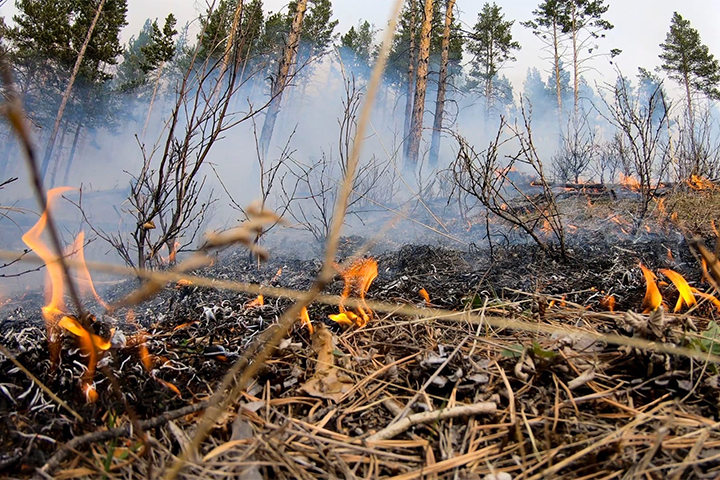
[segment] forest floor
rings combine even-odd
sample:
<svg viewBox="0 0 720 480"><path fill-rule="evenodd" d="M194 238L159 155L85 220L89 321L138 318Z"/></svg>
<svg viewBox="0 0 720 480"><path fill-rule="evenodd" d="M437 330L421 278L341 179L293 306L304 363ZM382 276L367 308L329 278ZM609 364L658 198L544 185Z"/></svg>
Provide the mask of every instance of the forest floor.
<svg viewBox="0 0 720 480"><path fill-rule="evenodd" d="M379 270L366 295L373 316L364 327L342 325L330 319L339 307L316 302L307 308L314 332L299 321L249 387L216 417L198 452L189 452L180 475L189 478L517 478L715 478L720 470L720 384L717 308L703 269L684 238L691 235L714 240L712 220L717 217L717 192L687 192L666 198L636 230L632 225L633 201L599 201L579 196L562 202L569 235L567 259L557 258L533 244L512 242L512 231L492 249L411 244L377 246L371 251ZM153 478L165 475L182 451L188 451L212 395L231 366L292 303L290 298L265 295L262 305L253 294L177 282L139 306L103 315L100 305L86 305L97 317L96 323L113 329L112 346L102 355L95 378L96 401L88 402L80 380L89 360L71 332L62 334L59 366L53 367L41 311L44 301L38 292L7 300L0 313L0 344L37 379L31 380L19 366L0 353L0 475L66 478ZM213 265L194 273L204 277L300 291L310 288L321 263L271 251L270 260L259 265L243 250L223 253ZM662 305L643 314L647 288L640 262L658 276ZM664 268L680 273L694 289L696 304L676 306L680 293ZM129 280L101 293L109 301L122 297L138 285ZM470 218L447 227L472 232L483 223ZM337 296L343 291L343 278L339 275L326 291ZM348 237L343 253L350 254L363 239ZM42 383L65 403L64 407L40 389Z"/></svg>

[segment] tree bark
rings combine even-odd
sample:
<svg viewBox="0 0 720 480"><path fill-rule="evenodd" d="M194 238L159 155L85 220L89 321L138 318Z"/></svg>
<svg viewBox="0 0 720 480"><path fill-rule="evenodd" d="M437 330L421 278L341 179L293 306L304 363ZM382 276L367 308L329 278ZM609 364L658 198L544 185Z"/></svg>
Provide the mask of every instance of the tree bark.
<svg viewBox="0 0 720 480"><path fill-rule="evenodd" d="M56 176L59 165L62 159L62 155L65 143L66 135L68 130L69 124L69 120L66 119L63 123L62 132L60 136L60 140L58 148L56 154L56 156L50 179L50 187L55 187L55 182Z"/></svg>
<svg viewBox="0 0 720 480"><path fill-rule="evenodd" d="M574 92L574 115L576 121L577 119L579 108L579 64L578 66L579 55L577 41L577 26L576 21L577 7L573 1L572 10L572 34L573 56L573 76L574 86L573 84Z"/></svg>
<svg viewBox="0 0 720 480"><path fill-rule="evenodd" d="M455 4L455 0L447 0L444 31L443 36L441 59L434 121L430 152L429 157L429 163L431 167L436 167L438 163L440 145L443 122L448 73L449 53L450 40L453 15L453 9Z"/></svg>
<svg viewBox="0 0 720 480"><path fill-rule="evenodd" d="M291 67L295 62L299 45L300 35L303 21L307 7L307 0L298 0L297 7L287 43L284 49L284 53L279 65L278 74L272 85L271 92L271 101L266 114L260 138L260 151L263 158L267 154L275 125L280 108L283 92L288 83L288 78Z"/></svg>
<svg viewBox="0 0 720 480"><path fill-rule="evenodd" d="M48 167L63 115L71 94L73 86L83 60L86 50L98 21L106 0L100 0L98 8L91 24L88 30L86 37L80 50L70 78L62 99L49 140L46 147L42 164L40 170L40 177L44 180Z"/></svg>
<svg viewBox="0 0 720 480"><path fill-rule="evenodd" d="M406 170L410 171L414 171L418 164L420 144L422 137L423 118L428 77L432 19L433 15L433 0L425 0L424 16L421 31L417 70L417 84L415 92L410 136L408 149L408 153L405 165Z"/></svg>
<svg viewBox="0 0 720 480"><path fill-rule="evenodd" d="M554 58L555 78L557 101L558 123L558 129L562 130L562 110L563 106L562 97L560 71L560 64L559 41L558 28L557 19L553 19L553 38Z"/></svg>
<svg viewBox="0 0 720 480"><path fill-rule="evenodd" d="M76 129L74 138L69 157L66 166L63 179L63 185L69 185L69 178L71 169L78 143L82 126L82 122L79 122Z"/></svg>
<svg viewBox="0 0 720 480"><path fill-rule="evenodd" d="M157 76L155 83L151 100L149 107L144 124L141 138L144 139L151 115L155 101L158 90L161 77L165 62L164 60L160 65L158 69Z"/></svg>
<svg viewBox="0 0 720 480"><path fill-rule="evenodd" d="M405 111L404 136L403 140L404 146L404 156L407 158L412 121L413 106L416 78L416 70L415 66L416 60L416 36L415 27L417 19L417 0L410 0L411 16L410 36L409 57L408 76L407 93Z"/></svg>

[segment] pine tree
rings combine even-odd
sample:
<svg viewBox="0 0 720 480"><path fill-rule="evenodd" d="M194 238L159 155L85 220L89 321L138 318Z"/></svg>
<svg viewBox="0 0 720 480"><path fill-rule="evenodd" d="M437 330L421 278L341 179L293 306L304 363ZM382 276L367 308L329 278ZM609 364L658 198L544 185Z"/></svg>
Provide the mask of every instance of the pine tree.
<svg viewBox="0 0 720 480"><path fill-rule="evenodd" d="M289 80L290 70L296 63L305 14L307 9L308 0L298 0L293 3L295 8L293 20L278 68L276 76L273 78L271 88L271 100L266 113L259 143L260 152L263 158L267 154L273 134L274 128L280 109L283 94Z"/></svg>
<svg viewBox="0 0 720 480"><path fill-rule="evenodd" d="M552 53L553 66L551 73L551 78L555 81L551 86L555 93L556 103L558 118L558 126L562 125L563 95L561 84L561 61L563 46L563 41L567 38L563 33L563 26L566 22L564 4L564 0L544 0L532 13L534 17L531 21L521 22L521 25L532 30L533 34L544 43L544 49Z"/></svg>
<svg viewBox="0 0 720 480"><path fill-rule="evenodd" d="M405 166L406 171L414 172L418 164L419 158L420 143L422 138L423 117L425 108L425 98L427 90L429 71L430 49L432 32L434 0L425 0L423 14L423 19L420 31L417 64L416 86L414 94L412 115Z"/></svg>
<svg viewBox="0 0 720 480"><path fill-rule="evenodd" d="M155 71L156 78L151 99L142 132L142 138L144 138L149 122L157 94L164 67L167 62L171 61L175 54L175 44L174 37L179 33L175 28L176 22L176 18L171 12L166 18L162 31L159 27L157 21L153 21L149 42L144 46L140 48L143 55L143 61L141 64L141 68L145 74Z"/></svg>
<svg viewBox="0 0 720 480"><path fill-rule="evenodd" d="M123 92L136 91L140 87L147 83L147 75L143 68L146 60L142 49L151 41L151 37L153 30L153 22L148 18L137 36L131 36L123 50L122 57L122 61L119 65L117 71L114 81L117 89Z"/></svg>
<svg viewBox="0 0 720 480"><path fill-rule="evenodd" d="M496 4L485 3L479 15L469 42L468 50L474 55L472 62L472 69L470 75L481 81L485 98L487 112L491 111L496 94L493 88L493 83L501 69L508 63L516 60L512 52L521 48L519 43L513 39L512 32L513 20L505 20L501 8Z"/></svg>
<svg viewBox="0 0 720 480"><path fill-rule="evenodd" d="M583 65L598 54L594 53L598 47L594 41L605 36L605 32L615 27L602 17L608 10L610 5L605 5L604 0L564 0L560 3L565 11L561 18L562 31L570 37L572 58L573 76L574 110L576 117L578 113L580 93L580 76L587 68ZM620 53L619 49L610 50L610 56L614 57ZM583 51L588 51L588 56L584 58L580 55Z"/></svg>
<svg viewBox="0 0 720 480"><path fill-rule="evenodd" d="M720 99L720 65L706 45L702 44L699 32L691 26L690 22L675 11L672 18L670 28L665 41L660 46L662 50L660 58L663 62L660 68L667 73L668 77L682 85L685 91L687 110L691 125L694 125L694 117L693 94L702 94L714 99Z"/></svg>
<svg viewBox="0 0 720 480"><path fill-rule="evenodd" d="M357 27L351 27L348 32L340 37L340 42L341 54L345 62L347 62L355 69L365 69L369 68L372 54L376 29L369 21L359 20Z"/></svg>
<svg viewBox="0 0 720 480"><path fill-rule="evenodd" d="M18 0L16 6L19 12L14 18L17 23L12 36L17 40L16 54L21 58L30 61L30 71L39 64L47 75L41 76L36 74L26 77L27 85L32 81L36 82L37 88L45 96L49 91L55 100L49 103L54 106L59 104L41 167L41 173L45 176L64 113L72 94L72 87L76 80L90 86L102 84L112 78L106 66L115 65L122 50L119 39L120 30L126 25L127 0Z"/></svg>
<svg viewBox="0 0 720 480"><path fill-rule="evenodd" d="M432 138L429 156L429 165L433 167L437 166L438 162L442 129L443 125L445 106L448 76L450 46L453 20L453 11L455 4L455 0L447 0L445 10L445 20L439 76Z"/></svg>

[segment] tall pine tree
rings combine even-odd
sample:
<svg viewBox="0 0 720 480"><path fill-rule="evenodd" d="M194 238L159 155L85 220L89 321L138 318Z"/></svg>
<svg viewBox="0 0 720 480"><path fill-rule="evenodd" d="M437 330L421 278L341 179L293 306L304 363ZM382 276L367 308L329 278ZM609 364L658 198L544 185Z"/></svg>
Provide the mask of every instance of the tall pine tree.
<svg viewBox="0 0 720 480"><path fill-rule="evenodd" d="M495 99L498 95L494 88L494 83L501 69L508 63L516 60L512 51L521 49L519 42L513 40L512 29L515 20L506 20L501 8L496 4L485 3L481 11L478 15L478 19L468 43L468 49L473 55L471 76L479 80L485 99L487 113L491 111Z"/></svg>

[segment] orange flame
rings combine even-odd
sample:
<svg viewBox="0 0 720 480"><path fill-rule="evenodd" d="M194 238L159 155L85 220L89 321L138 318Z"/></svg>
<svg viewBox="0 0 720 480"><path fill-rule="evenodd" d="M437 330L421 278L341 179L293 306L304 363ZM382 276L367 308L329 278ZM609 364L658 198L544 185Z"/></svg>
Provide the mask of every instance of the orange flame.
<svg viewBox="0 0 720 480"><path fill-rule="evenodd" d="M374 258L358 259L345 269L341 274L345 283L339 307L340 312L339 315L331 315L330 318L338 323L347 324L354 324L360 327L365 326L372 316L372 312L365 302L365 296L374 279L378 276L378 267L377 262ZM344 302L352 293L356 295L360 298L361 305L357 307L356 312L347 311L344 306Z"/></svg>
<svg viewBox="0 0 720 480"><path fill-rule="evenodd" d="M720 300L719 300L714 296L710 294L703 292L702 292L697 289L693 287L690 287L692 292L693 293L713 303L716 308L720 311Z"/></svg>
<svg viewBox="0 0 720 480"><path fill-rule="evenodd" d="M661 269L660 272L672 281L679 293L679 297L674 310L675 313L679 312L683 305L684 304L689 307L697 303L692 291L692 289L682 275L672 270L666 269Z"/></svg>
<svg viewBox="0 0 720 480"><path fill-rule="evenodd" d="M615 297L612 295L606 295L600 302L601 305L609 311L614 313L615 309L616 301Z"/></svg>
<svg viewBox="0 0 720 480"><path fill-rule="evenodd" d="M168 262L172 264L173 263L175 263L178 249L179 249L181 245L179 241L175 240L173 247L168 257Z"/></svg>
<svg viewBox="0 0 720 480"><path fill-rule="evenodd" d="M303 307L299 315L299 318L303 325L307 327L310 334L312 335L314 332L314 328L310 320L308 312L306 307Z"/></svg>
<svg viewBox="0 0 720 480"><path fill-rule="evenodd" d="M83 391L85 393L87 401L91 403L97 400L98 395L93 386L93 380L98 358L97 350L106 351L111 347L111 342L89 332L74 318L67 316L63 316L58 323L59 326L65 329L78 337L83 352L88 355L88 361L87 368L82 377Z"/></svg>
<svg viewBox="0 0 720 480"><path fill-rule="evenodd" d="M711 181L706 178L693 174L687 181L688 186L693 190L699 191L706 190L712 190L717 187Z"/></svg>
<svg viewBox="0 0 720 480"><path fill-rule="evenodd" d="M41 309L46 324L48 343L53 369L58 365L60 354L60 343L58 323L62 317L65 310L64 295L64 285L63 272L55 254L52 250L41 238L47 223L47 212L43 212L37 223L22 237L23 242L31 249L45 262L47 271L46 286L46 305ZM50 209L54 204L57 198L67 191L72 190L69 186L50 190L47 194L47 208Z"/></svg>
<svg viewBox="0 0 720 480"><path fill-rule="evenodd" d="M620 175L620 179L619 183L624 186L628 189L634 191L638 191L641 189L641 185L639 181L631 176L627 176L621 173Z"/></svg>
<svg viewBox="0 0 720 480"><path fill-rule="evenodd" d="M249 302L245 305L245 308L256 308L264 305L264 299L263 295L258 295L255 299Z"/></svg>
<svg viewBox="0 0 720 480"><path fill-rule="evenodd" d="M424 300L426 304L427 305L428 305L432 302L430 302L430 297L427 291L423 288L421 288L418 293Z"/></svg>
<svg viewBox="0 0 720 480"><path fill-rule="evenodd" d="M650 313L662 304L662 296L659 290L656 282L657 278L653 272L649 270L641 263L639 265L645 278L646 284L646 291L642 306L644 310L643 313Z"/></svg>

